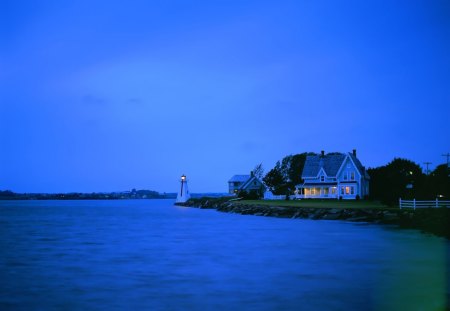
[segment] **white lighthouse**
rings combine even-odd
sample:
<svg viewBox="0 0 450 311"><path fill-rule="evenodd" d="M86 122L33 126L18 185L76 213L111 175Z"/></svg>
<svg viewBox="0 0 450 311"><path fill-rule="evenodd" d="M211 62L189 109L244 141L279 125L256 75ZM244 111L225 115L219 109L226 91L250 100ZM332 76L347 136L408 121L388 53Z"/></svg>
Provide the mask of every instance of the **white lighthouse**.
<svg viewBox="0 0 450 311"><path fill-rule="evenodd" d="M186 176L183 174L181 177L181 186L180 190L177 195L176 202L177 203L183 203L187 201L190 197L189 191L188 188Z"/></svg>

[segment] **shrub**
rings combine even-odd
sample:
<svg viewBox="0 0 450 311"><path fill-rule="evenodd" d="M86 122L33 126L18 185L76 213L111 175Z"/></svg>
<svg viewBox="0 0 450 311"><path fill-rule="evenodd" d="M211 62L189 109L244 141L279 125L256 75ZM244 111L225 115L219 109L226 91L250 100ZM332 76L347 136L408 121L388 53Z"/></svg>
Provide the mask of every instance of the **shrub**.
<svg viewBox="0 0 450 311"><path fill-rule="evenodd" d="M244 200L257 200L261 198L261 196L256 190L252 190L249 192L243 190L238 193L238 197L242 198Z"/></svg>

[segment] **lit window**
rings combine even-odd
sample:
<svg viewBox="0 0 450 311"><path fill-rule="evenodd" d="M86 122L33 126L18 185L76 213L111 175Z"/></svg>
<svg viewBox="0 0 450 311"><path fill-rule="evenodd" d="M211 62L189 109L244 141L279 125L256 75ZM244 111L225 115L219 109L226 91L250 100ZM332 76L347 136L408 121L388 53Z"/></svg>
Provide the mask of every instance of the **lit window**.
<svg viewBox="0 0 450 311"><path fill-rule="evenodd" d="M346 195L350 194L350 188L351 187L347 186L345 188L345 193Z"/></svg>
<svg viewBox="0 0 450 311"><path fill-rule="evenodd" d="M330 191L332 195L333 194L336 194L336 187L331 187L330 189L332 190Z"/></svg>

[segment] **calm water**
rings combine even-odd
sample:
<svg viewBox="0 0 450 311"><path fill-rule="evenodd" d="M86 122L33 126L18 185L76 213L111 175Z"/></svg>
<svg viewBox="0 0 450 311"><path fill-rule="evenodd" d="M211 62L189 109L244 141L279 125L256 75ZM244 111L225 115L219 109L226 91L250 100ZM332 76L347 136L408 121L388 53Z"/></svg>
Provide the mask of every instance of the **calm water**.
<svg viewBox="0 0 450 311"><path fill-rule="evenodd" d="M170 200L127 200L123 201L0 201L0 310L280 310L439 310L444 308L449 295L449 278L448 274L450 245L447 240L411 230L398 230L392 227L331 221L294 220L220 213L213 210L203 210L173 206Z"/></svg>

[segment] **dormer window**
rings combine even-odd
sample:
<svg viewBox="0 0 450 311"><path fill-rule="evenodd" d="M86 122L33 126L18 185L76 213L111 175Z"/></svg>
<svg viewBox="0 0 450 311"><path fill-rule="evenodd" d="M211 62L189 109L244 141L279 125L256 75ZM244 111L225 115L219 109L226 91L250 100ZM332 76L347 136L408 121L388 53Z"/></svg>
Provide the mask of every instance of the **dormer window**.
<svg viewBox="0 0 450 311"><path fill-rule="evenodd" d="M324 175L320 176L320 181L323 182L325 181L325 177L323 176Z"/></svg>

